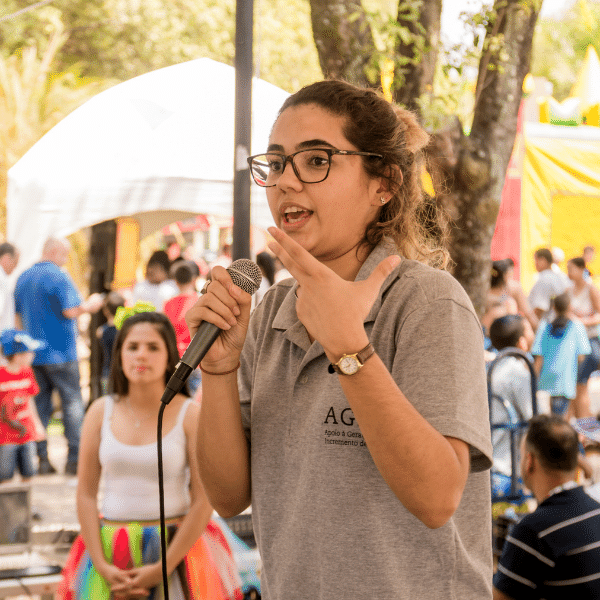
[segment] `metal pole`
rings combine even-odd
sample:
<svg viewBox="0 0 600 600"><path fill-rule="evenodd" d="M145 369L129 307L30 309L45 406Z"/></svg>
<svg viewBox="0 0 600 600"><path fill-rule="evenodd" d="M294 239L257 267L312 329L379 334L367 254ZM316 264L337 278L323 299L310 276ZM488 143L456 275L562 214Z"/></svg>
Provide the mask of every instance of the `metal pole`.
<svg viewBox="0 0 600 600"><path fill-rule="evenodd" d="M253 0L237 0L236 11L235 60L235 143L233 193L233 243L232 256L234 260L241 258L250 258L250 226L251 222L250 205L250 178L246 158L250 155L251 133L251 100L253 61Z"/></svg>

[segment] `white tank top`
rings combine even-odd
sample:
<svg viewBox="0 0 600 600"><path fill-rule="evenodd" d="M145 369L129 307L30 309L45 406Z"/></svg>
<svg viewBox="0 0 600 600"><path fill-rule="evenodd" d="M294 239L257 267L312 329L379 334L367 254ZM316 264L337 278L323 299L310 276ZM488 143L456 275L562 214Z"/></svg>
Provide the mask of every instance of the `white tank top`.
<svg viewBox="0 0 600 600"><path fill-rule="evenodd" d="M588 317L594 314L594 309L592 303L590 288L587 284L577 295L574 289L570 289L571 305L571 309L575 312L577 316ZM597 337L598 333L598 325L586 326L586 331L589 338Z"/></svg>
<svg viewBox="0 0 600 600"><path fill-rule="evenodd" d="M158 520L160 515L158 487L157 443L142 445L129 445L119 442L112 433L110 424L115 400L110 396L106 396L99 452L99 456L104 482L104 496L101 509L103 517L110 520L124 521L141 520ZM166 519L187 514L191 503L189 489L190 478L185 434L183 424L186 411L192 400L188 399L183 404L178 415L176 425L162 439L165 504Z"/></svg>

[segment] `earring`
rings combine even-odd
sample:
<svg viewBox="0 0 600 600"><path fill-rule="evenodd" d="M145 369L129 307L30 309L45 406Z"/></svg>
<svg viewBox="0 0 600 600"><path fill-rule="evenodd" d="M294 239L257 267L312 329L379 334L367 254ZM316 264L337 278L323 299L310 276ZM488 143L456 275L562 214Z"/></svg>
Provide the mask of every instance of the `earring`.
<svg viewBox="0 0 600 600"><path fill-rule="evenodd" d="M380 201L382 205L386 203L386 198L382 196L380 199Z"/></svg>

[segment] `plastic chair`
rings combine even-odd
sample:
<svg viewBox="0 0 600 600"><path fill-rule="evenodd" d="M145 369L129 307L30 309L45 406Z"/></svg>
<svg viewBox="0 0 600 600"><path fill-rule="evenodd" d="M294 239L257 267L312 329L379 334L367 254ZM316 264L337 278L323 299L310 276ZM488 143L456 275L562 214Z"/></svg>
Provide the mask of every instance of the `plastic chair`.
<svg viewBox="0 0 600 600"><path fill-rule="evenodd" d="M537 389L537 380L532 361L526 353L516 348L507 348L499 352L488 368L487 375L487 383L490 420L493 413L505 414L504 420L494 423L490 422L492 432L499 430L507 433L510 440L511 473L508 482L503 479L507 476L497 472L492 466L492 502L522 503L528 496L524 494L518 475L518 466L517 462L518 446L522 433L526 430L528 423L518 407L514 405L507 399L495 394L492 388L492 373L499 363L509 357L515 357L523 360L529 369L531 376L531 392L532 414L537 416L538 412L536 395Z"/></svg>

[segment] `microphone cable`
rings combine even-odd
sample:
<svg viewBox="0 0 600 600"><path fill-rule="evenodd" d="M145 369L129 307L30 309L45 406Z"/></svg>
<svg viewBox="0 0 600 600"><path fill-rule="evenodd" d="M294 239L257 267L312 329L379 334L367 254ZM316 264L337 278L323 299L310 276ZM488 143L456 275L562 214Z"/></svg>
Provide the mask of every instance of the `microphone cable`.
<svg viewBox="0 0 600 600"><path fill-rule="evenodd" d="M164 501L164 481L162 443L162 427L164 410L176 394L182 390L190 374L199 364L201 360L221 332L213 325L208 332L200 332L201 343L199 348L195 349L196 334L187 349L192 350L191 365L183 362L188 352L185 353L167 384L161 400L161 404L158 415L157 432L158 477L159 493L161 560L164 595L163 600L169 600L168 577L166 559L167 550L166 529L166 521ZM233 283L251 295L259 288L262 277L259 267L253 262L248 259L238 259L232 263L227 270L232 279Z"/></svg>
<svg viewBox="0 0 600 600"><path fill-rule="evenodd" d="M166 523L164 499L164 483L163 464L162 441L162 427L164 411L170 399L165 401L165 397L169 394L169 390L166 390L161 399L161 404L158 415L157 434L158 475L159 495L160 524L161 560L163 584L163 594L164 600L169 600L169 590L166 557L167 550L166 535Z"/></svg>

